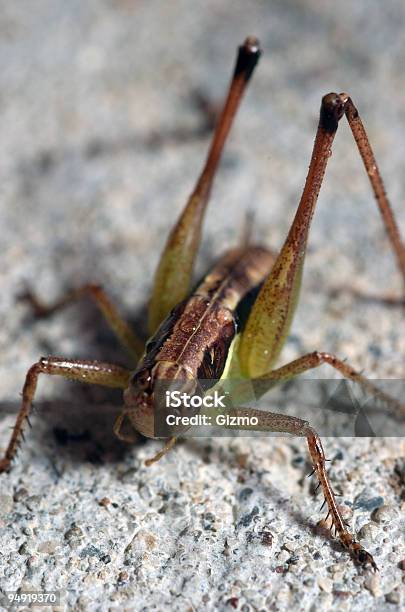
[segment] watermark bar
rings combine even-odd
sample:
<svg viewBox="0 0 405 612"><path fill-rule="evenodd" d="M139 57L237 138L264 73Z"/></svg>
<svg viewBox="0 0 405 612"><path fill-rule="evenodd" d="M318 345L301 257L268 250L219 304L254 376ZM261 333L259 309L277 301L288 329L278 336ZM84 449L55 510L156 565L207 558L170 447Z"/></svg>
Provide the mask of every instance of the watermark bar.
<svg viewBox="0 0 405 612"><path fill-rule="evenodd" d="M283 382L255 381L247 379L228 379L217 381L211 379L185 380L157 380L151 400L154 420L154 437L167 438L172 436L193 437L282 436L283 432L258 431L257 417L253 414L254 410L291 416L307 421L321 436L332 437L344 436L353 437L405 437L405 380L389 379L381 380L373 379L372 384L382 393L377 397L354 382L340 379L312 379L302 377ZM84 407L79 404L56 401L36 402L35 418L47 418L48 413L57 413L63 424L63 414L78 411L82 414ZM20 405L18 401L0 403L0 417L12 414L17 415ZM235 421L236 408L244 408L243 418ZM111 409L114 413L118 409L113 406L103 406L103 413ZM248 409L252 409L252 415L248 415ZM93 407L88 405L90 414ZM134 405L130 410L138 410ZM392 402L386 400L392 398Z"/></svg>
<svg viewBox="0 0 405 612"><path fill-rule="evenodd" d="M193 392L189 393L191 381L187 381L187 392L181 389L181 381L163 380L157 381L154 397L155 437L162 438L173 436L192 437L223 437L241 435L257 436L282 435L279 431L275 434L271 431L261 432L256 411L269 412L297 417L308 422L323 436L386 437L405 437L405 406L401 410L399 401L391 404L384 399L384 394L393 398L405 398L405 380L373 380L373 384L381 390L381 396L373 397L357 384L350 381L335 379L297 379L275 384L263 395L263 384L246 379L234 380L227 379L222 381L202 380L194 381ZM243 415L239 413L238 408L243 408Z"/></svg>
<svg viewBox="0 0 405 612"><path fill-rule="evenodd" d="M61 605L61 595L59 591L26 591L21 590L17 591L3 591L0 595L0 605L4 607L7 610L16 610L29 607L49 607L53 610Z"/></svg>

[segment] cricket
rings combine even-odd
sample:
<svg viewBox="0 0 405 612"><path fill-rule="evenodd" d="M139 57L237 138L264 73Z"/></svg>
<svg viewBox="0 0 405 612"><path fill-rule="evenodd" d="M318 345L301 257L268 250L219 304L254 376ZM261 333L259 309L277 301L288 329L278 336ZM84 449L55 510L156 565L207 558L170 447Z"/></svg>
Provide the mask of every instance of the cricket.
<svg viewBox="0 0 405 612"><path fill-rule="evenodd" d="M240 243L224 254L198 285L193 286L193 270L201 239L204 217L223 150L239 106L261 54L260 42L249 36L238 50L234 71L224 104L218 118L205 164L194 188L164 247L155 276L149 305L148 320L150 338L145 344L125 321L102 287L93 283L71 290L54 304L43 302L29 288L23 296L37 317L47 317L74 301L86 297L92 300L134 362L132 370L110 363L53 356L43 357L29 368L23 388L21 405L8 445L0 462L0 473L9 470L23 438L23 430L29 418L40 375L60 376L75 381L122 389L124 407L114 425L115 435L128 442L134 442L139 433L148 438L157 438L155 422L158 382L171 381L179 391L201 396L225 377L235 375L252 382L263 395L276 384L284 382L323 364L328 364L346 378L361 386L366 392L383 401L397 418L404 417L405 408L400 402L386 394L344 360L328 352L315 350L284 365L275 367L287 338L298 300L310 226L339 122L345 116L348 122L371 185L399 269L405 282L405 249L373 152L357 109L348 93L329 93L322 98L319 121L305 185L296 213L283 246L279 252L252 242L248 233ZM323 493L330 523L340 543L357 565L368 570L377 571L377 564L373 557L355 538L343 518L327 474L325 453L319 436L307 420L234 404L228 408L228 418L223 420L224 427L241 427L250 418L248 429L289 434L306 439L313 469ZM173 448L183 429L178 426L156 455L146 461L147 466L154 464ZM245 321L238 316L238 309L242 301L254 294ZM124 434L124 422L132 431ZM200 380L205 380L205 388L201 392Z"/></svg>

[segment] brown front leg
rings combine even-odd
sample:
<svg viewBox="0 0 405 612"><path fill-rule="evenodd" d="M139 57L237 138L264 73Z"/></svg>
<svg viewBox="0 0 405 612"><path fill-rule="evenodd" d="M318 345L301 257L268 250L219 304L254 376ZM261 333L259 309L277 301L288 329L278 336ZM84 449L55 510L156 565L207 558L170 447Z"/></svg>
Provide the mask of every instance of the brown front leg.
<svg viewBox="0 0 405 612"><path fill-rule="evenodd" d="M375 571L378 569L373 557L358 543L348 529L342 517L326 472L326 460L322 444L318 435L308 422L298 418L249 408L235 408L230 411L231 416L248 418L251 422L252 417L256 417L258 423L241 428L237 424L235 427L229 426L230 429L248 429L252 431L265 431L287 433L306 438L313 466L313 472L317 476L328 507L328 514L331 518L337 534L342 545L348 550L355 562L364 567L369 566Z"/></svg>
<svg viewBox="0 0 405 612"><path fill-rule="evenodd" d="M355 562L363 566L370 566L375 571L379 570L371 554L366 551L354 538L348 530L342 517L326 472L325 456L322 444L318 435L311 427L307 426L304 431L312 461L314 471L322 488L323 492L328 508L328 516L331 516L333 525L342 544L350 553Z"/></svg>
<svg viewBox="0 0 405 612"><path fill-rule="evenodd" d="M28 370L22 394L22 404L7 448L3 458L0 462L0 473L9 469L11 462L15 455L23 432L24 421L28 419L32 406L33 399L36 391L39 374L58 375L71 380L104 386L124 389L127 386L131 372L119 366L101 362L85 360L70 360L59 357L42 358Z"/></svg>

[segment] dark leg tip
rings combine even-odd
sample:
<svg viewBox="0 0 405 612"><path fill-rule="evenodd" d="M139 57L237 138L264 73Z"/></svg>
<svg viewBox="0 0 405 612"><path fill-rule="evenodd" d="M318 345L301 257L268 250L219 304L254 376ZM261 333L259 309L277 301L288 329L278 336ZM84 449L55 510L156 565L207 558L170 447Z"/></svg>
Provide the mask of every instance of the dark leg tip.
<svg viewBox="0 0 405 612"><path fill-rule="evenodd" d="M234 74L234 78L242 76L246 81L250 78L255 67L260 57L262 51L261 50L260 43L258 39L252 36L246 38L244 44L239 47L237 60Z"/></svg>
<svg viewBox="0 0 405 612"><path fill-rule="evenodd" d="M345 105L347 101L345 94L329 93L322 98L322 101L320 115L320 127L331 134L336 131L338 126L338 122L344 114L345 109Z"/></svg>
<svg viewBox="0 0 405 612"><path fill-rule="evenodd" d="M375 572L378 572L379 570L371 554L361 547L355 551L355 560L359 565L365 569L370 569Z"/></svg>

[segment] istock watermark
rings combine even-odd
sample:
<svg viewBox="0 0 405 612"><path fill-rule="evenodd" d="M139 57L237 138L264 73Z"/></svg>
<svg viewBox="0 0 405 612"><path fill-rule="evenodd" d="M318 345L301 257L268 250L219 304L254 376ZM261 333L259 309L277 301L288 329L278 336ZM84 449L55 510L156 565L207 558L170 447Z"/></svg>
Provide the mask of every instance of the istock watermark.
<svg viewBox="0 0 405 612"><path fill-rule="evenodd" d="M223 410L227 410L227 396L229 396L229 391L225 391L222 395L216 390L211 394L202 395L196 394L190 394L176 390L167 390L165 393L165 406L168 412L165 418L165 424L169 427L175 427L180 428L194 426L202 426L209 427L213 426L226 427L235 427L246 428L258 426L258 419L255 415L235 416L221 412L217 414L206 414L203 409ZM201 413L189 415L185 414L177 414L169 409L199 409L203 411Z"/></svg>
<svg viewBox="0 0 405 612"><path fill-rule="evenodd" d="M246 379L168 381L160 381L154 395L154 431L156 437L184 436L189 437L262 436L284 435L279 429L273 432L270 427L260 427L261 423L266 425L264 414L269 412L298 418L306 421L323 436L352 436L356 437L405 436L405 415L402 408L385 401L385 397L401 398L405 397L405 380L374 381L383 393L376 398L358 385L344 380L332 379L306 379L302 378L276 384L266 381L254 381Z"/></svg>
<svg viewBox="0 0 405 612"><path fill-rule="evenodd" d="M212 395L207 395L203 396L192 394L194 395L189 395L188 393L177 390L172 391L168 390L165 395L166 397L166 408L178 408L182 406L189 408L199 408L203 407L210 408L226 408L226 397L230 392L226 392L221 396L216 389Z"/></svg>

